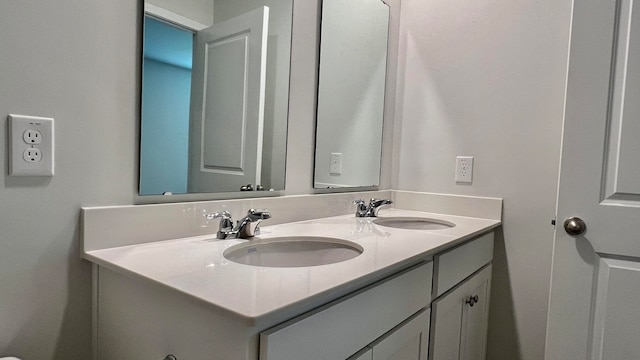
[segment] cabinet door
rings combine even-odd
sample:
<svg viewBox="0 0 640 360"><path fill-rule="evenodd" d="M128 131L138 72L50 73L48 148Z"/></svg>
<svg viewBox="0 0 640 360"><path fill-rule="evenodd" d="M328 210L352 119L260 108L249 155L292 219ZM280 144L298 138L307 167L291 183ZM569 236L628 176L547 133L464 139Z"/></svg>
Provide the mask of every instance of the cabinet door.
<svg viewBox="0 0 640 360"><path fill-rule="evenodd" d="M468 281L468 296L463 305L463 326L461 336L461 360L484 360L486 351L487 328L488 322L489 298L490 290L491 266L489 266ZM472 306L465 302L473 297L475 304ZM478 300L475 302L476 296Z"/></svg>
<svg viewBox="0 0 640 360"><path fill-rule="evenodd" d="M430 310L426 309L399 325L381 339L370 345L373 350L373 360L426 360L428 348L428 338Z"/></svg>
<svg viewBox="0 0 640 360"><path fill-rule="evenodd" d="M467 295L467 290L465 286L460 286L449 293L433 302L432 307L433 314L431 332L431 345L429 355L429 360L460 360L460 337L462 330L462 322L463 308Z"/></svg>
<svg viewBox="0 0 640 360"><path fill-rule="evenodd" d="M446 294L434 301L432 305L433 313L431 331L431 344L429 354L429 360L483 360L485 356L485 350L487 327L491 270L491 265L488 265L479 272Z"/></svg>

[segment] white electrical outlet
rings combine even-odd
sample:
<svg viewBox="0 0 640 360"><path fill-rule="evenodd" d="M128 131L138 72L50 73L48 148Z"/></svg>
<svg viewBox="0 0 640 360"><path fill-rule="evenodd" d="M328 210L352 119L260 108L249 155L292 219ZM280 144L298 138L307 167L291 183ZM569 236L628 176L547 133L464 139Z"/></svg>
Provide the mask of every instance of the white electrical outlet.
<svg viewBox="0 0 640 360"><path fill-rule="evenodd" d="M23 138L26 144L40 144L42 140L42 135L40 131L39 130L27 129L23 134Z"/></svg>
<svg viewBox="0 0 640 360"><path fill-rule="evenodd" d="M458 156L456 159L456 168L455 179L456 183L472 183L473 175L473 156Z"/></svg>
<svg viewBox="0 0 640 360"><path fill-rule="evenodd" d="M9 141L10 145L9 168L9 175L14 176L54 176L54 119L10 114L8 117Z"/></svg>
<svg viewBox="0 0 640 360"><path fill-rule="evenodd" d="M42 159L42 152L37 148L28 147L24 152L23 155L23 159L28 163L33 163L40 162Z"/></svg>
<svg viewBox="0 0 640 360"><path fill-rule="evenodd" d="M342 173L342 153L331 153L330 158L330 168L329 170L330 174L339 175Z"/></svg>

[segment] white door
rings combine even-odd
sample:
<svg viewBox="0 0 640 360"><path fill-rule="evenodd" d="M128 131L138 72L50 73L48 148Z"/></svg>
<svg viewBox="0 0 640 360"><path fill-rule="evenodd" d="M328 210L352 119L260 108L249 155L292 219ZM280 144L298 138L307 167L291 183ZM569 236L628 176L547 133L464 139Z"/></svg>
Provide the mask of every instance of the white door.
<svg viewBox="0 0 640 360"><path fill-rule="evenodd" d="M191 114L189 192L220 192L239 191L242 185L250 184L254 186L261 183L261 171L267 45L269 8L262 7L198 32L195 38Z"/></svg>
<svg viewBox="0 0 640 360"><path fill-rule="evenodd" d="M581 0L574 3L563 143L553 264L546 355L547 360L582 360L586 359L629 360L640 359L640 212L640 159L640 109L640 5L631 0ZM571 236L565 231L564 220L573 216L580 218L587 227L583 233L578 219L567 228L581 234Z"/></svg>

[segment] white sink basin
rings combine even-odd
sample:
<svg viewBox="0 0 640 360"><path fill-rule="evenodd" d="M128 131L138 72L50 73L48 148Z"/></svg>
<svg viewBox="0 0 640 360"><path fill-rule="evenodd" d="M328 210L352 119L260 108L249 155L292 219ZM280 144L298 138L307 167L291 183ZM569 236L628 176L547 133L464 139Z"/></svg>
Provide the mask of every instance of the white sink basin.
<svg viewBox="0 0 640 360"><path fill-rule="evenodd" d="M416 230L434 230L451 228L455 226L455 224L447 221L427 218L413 217L381 217L371 221L374 223L381 226L403 229Z"/></svg>
<svg viewBox="0 0 640 360"><path fill-rule="evenodd" d="M330 264L344 261L354 258L363 252L363 248L357 244L344 240L324 237L296 236L294 237L280 237L276 238L250 241L230 247L223 252L224 257L234 262L249 265L271 267L304 267Z"/></svg>

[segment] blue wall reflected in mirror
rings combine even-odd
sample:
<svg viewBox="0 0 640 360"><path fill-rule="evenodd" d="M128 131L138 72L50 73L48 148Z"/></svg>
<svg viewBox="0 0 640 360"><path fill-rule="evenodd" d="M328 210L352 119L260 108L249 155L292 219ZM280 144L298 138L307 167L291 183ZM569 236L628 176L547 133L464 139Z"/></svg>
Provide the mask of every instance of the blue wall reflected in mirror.
<svg viewBox="0 0 640 360"><path fill-rule="evenodd" d="M147 16L145 20L144 36L143 79L141 144L140 181L140 194L187 193L188 158L189 154L189 123L193 46L193 33Z"/></svg>

